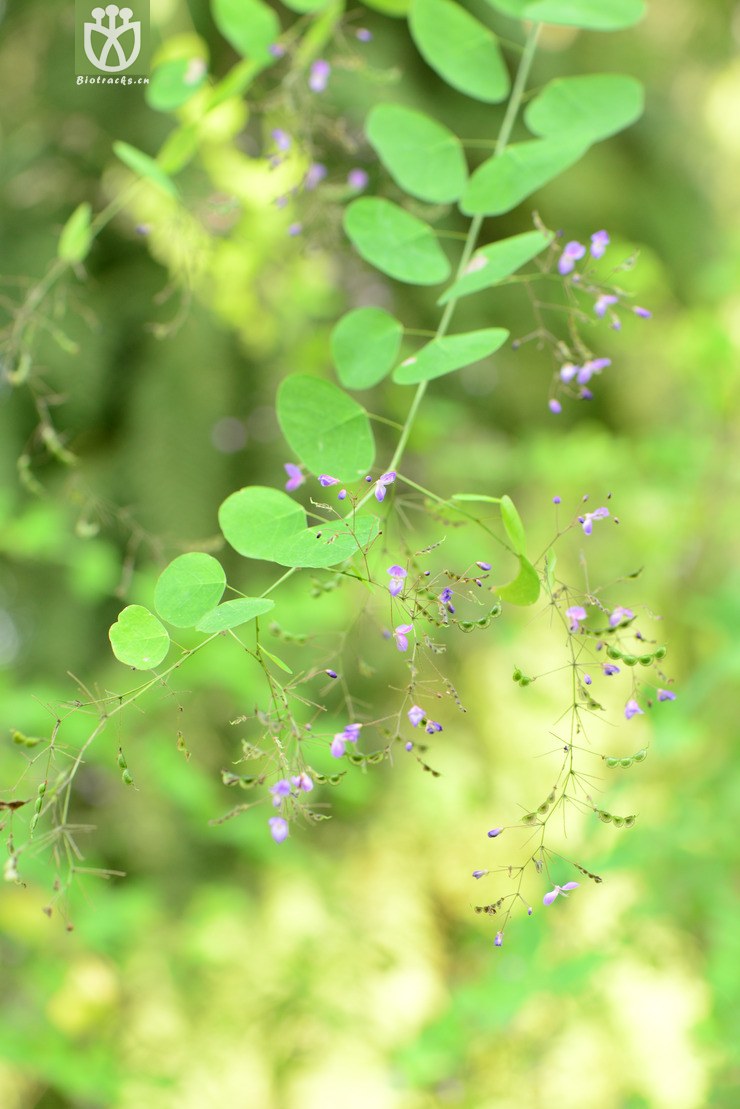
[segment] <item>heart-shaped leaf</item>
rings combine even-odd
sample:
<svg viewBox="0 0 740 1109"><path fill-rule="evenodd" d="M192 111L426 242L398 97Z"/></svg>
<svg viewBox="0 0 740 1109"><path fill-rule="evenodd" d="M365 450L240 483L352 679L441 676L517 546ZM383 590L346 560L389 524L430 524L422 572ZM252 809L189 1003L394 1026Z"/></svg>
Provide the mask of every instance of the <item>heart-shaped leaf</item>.
<svg viewBox="0 0 740 1109"><path fill-rule="evenodd" d="M354 481L365 475L373 463L375 455L374 438L366 411L359 403L331 382L305 374L291 374L282 382L277 395L277 418L284 436L290 447L313 474L327 474L347 482Z"/></svg>
<svg viewBox="0 0 740 1109"><path fill-rule="evenodd" d="M213 557L207 553L190 552L180 556L171 562L161 574L155 586L154 599L156 609L160 617L176 627L183 628L195 626L202 617L217 605L223 594L226 583L226 576L221 564Z"/></svg>
<svg viewBox="0 0 740 1109"><path fill-rule="evenodd" d="M502 495L500 502L500 508L504 527L513 547L515 553L520 556L524 556L526 552L526 536L523 523L520 516L511 499L508 495Z"/></svg>
<svg viewBox="0 0 740 1109"><path fill-rule="evenodd" d="M401 323L383 309L372 307L363 307L351 311L342 317L332 332L330 340L332 354L339 379L345 387L355 389L369 389L383 379L394 365L400 347L403 330Z"/></svg>
<svg viewBox="0 0 740 1109"><path fill-rule="evenodd" d="M448 203L458 200L467 182L467 167L461 143L454 134L435 120L422 113L398 104L379 104L371 111L365 125L367 137L385 167L399 186L411 195L430 203Z"/></svg>
<svg viewBox="0 0 740 1109"><path fill-rule="evenodd" d="M357 251L363 258L382 272L402 282L423 285L439 284L450 275L450 264L439 243L433 230L429 225L388 200L367 197L358 199L349 204L344 215L344 229Z"/></svg>
<svg viewBox="0 0 740 1109"><path fill-rule="evenodd" d="M115 657L124 664L141 670L151 669L159 665L167 655L170 645L169 634L157 618L145 606L131 605L123 609L118 618L109 631L109 637Z"/></svg>
<svg viewBox="0 0 740 1109"><path fill-rule="evenodd" d="M503 600L518 606L528 606L534 604L538 600L540 592L540 583L538 574L533 565L523 556L519 556L520 569L516 579L504 586L498 587L496 591Z"/></svg>
<svg viewBox="0 0 740 1109"><path fill-rule="evenodd" d="M432 340L413 356L405 360L394 372L393 379L397 384L413 384L434 379L474 363L490 355L500 348L509 336L508 330L500 328L491 328Z"/></svg>
<svg viewBox="0 0 740 1109"><path fill-rule="evenodd" d="M441 305L495 285L512 274L543 251L552 241L554 235L535 230L521 234L490 244L475 251L462 276L449 287L436 303Z"/></svg>

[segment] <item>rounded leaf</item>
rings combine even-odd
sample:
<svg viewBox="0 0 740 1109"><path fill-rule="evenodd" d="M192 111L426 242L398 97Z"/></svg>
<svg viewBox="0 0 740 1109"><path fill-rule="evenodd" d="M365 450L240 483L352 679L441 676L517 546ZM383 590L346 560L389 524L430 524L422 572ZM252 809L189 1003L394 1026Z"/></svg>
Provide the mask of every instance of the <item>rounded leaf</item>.
<svg viewBox="0 0 740 1109"><path fill-rule="evenodd" d="M473 173L460 203L461 210L468 215L498 215L508 212L538 189L576 163L586 151L588 144L582 140L545 139L508 146L502 154L488 159Z"/></svg>
<svg viewBox="0 0 740 1109"><path fill-rule="evenodd" d="M371 9L392 17L402 17L406 15L410 6L411 0L366 0L366 6Z"/></svg>
<svg viewBox="0 0 740 1109"><path fill-rule="evenodd" d="M277 418L286 440L293 451L313 474L328 474L342 481L353 481L365 475L373 463L375 455L375 442L366 410L332 382L304 374L291 374L282 382L277 395Z"/></svg>
<svg viewBox="0 0 740 1109"><path fill-rule="evenodd" d="M523 17L533 21L580 27L585 29L601 31L613 31L632 26L643 18L646 9L644 0L531 0L524 7Z"/></svg>
<svg viewBox="0 0 740 1109"><path fill-rule="evenodd" d="M526 552L526 534L522 520L511 498L507 495L502 495L500 503L501 515L505 530L515 553L520 556L524 556Z"/></svg>
<svg viewBox="0 0 740 1109"><path fill-rule="evenodd" d="M379 518L369 515L354 517L350 516L338 522L318 525L304 530L284 540L280 546L275 561L284 566L311 568L324 568L333 566L357 554L359 550L367 548L379 532Z"/></svg>
<svg viewBox="0 0 740 1109"><path fill-rule="evenodd" d="M155 587L154 602L158 615L177 628L194 627L202 617L217 605L223 594L226 583L226 575L220 563L211 554L190 552L175 558L160 575Z"/></svg>
<svg viewBox="0 0 740 1109"><path fill-rule="evenodd" d="M450 264L430 226L392 202L381 198L359 198L348 205L344 215L344 229L357 251L363 258L382 272L402 282L421 285L433 285L445 281L450 273Z"/></svg>
<svg viewBox="0 0 740 1109"><path fill-rule="evenodd" d="M219 524L226 540L238 553L246 557L277 562L276 554L282 541L287 537L303 530L306 525L306 514L302 506L282 491L266 487L252 486L242 489L230 495L221 505L218 512Z"/></svg>
<svg viewBox="0 0 740 1109"><path fill-rule="evenodd" d="M554 235L536 230L514 236L488 245L479 249L473 254L463 275L451 285L436 302L441 305L495 285L509 276L546 249Z"/></svg>
<svg viewBox="0 0 740 1109"><path fill-rule="evenodd" d="M274 10L261 0L211 0L211 10L214 21L219 31L235 50L245 58L266 65L272 64L275 59L269 50L270 46L278 41L281 31L280 22Z"/></svg>
<svg viewBox="0 0 740 1109"><path fill-rule="evenodd" d="M458 4L445 0L413 0L410 12L410 30L415 43L425 61L452 87L476 99L490 103L500 102L509 94L510 80L496 37L493 33Z"/></svg>
<svg viewBox="0 0 740 1109"><path fill-rule="evenodd" d="M369 113L365 127L367 137L385 167L399 186L411 195L430 203L448 203L458 200L463 191L467 180L467 167L461 143L452 132L425 114L397 104L379 104Z"/></svg>
<svg viewBox="0 0 740 1109"><path fill-rule="evenodd" d="M87 256L92 240L91 222L92 210L91 205L87 202L83 202L74 211L65 224L60 236L57 251L58 256L61 260L73 264L78 264Z"/></svg>
<svg viewBox="0 0 740 1109"><path fill-rule="evenodd" d="M152 669L160 664L167 655L170 644L169 634L157 618L145 606L131 605L123 609L118 618L109 631L109 637L115 657L124 664L142 670Z"/></svg>
<svg viewBox="0 0 740 1109"><path fill-rule="evenodd" d="M145 90L145 98L148 105L155 110L167 112L176 110L188 101L206 81L207 69L202 58L194 56L175 58L163 62L153 70L149 84Z"/></svg>
<svg viewBox="0 0 740 1109"><path fill-rule="evenodd" d="M269 611L275 607L275 602L268 598L239 598L224 602L205 614L196 626L197 630L211 634L228 630L242 625Z"/></svg>
<svg viewBox="0 0 740 1109"><path fill-rule="evenodd" d="M578 138L589 144L605 138L629 126L642 115L644 108L644 95L641 83L630 76L613 74L592 75L558 78L550 82L529 104L524 115L525 123L531 132L542 137L566 136L573 139Z"/></svg>
<svg viewBox="0 0 740 1109"><path fill-rule="evenodd" d="M434 379L474 363L490 355L500 348L509 336L508 330L500 328L491 328L432 340L413 356L405 360L394 372L393 379L397 384L413 384Z"/></svg>
<svg viewBox="0 0 740 1109"><path fill-rule="evenodd" d="M502 599L518 606L526 606L534 604L538 600L540 592L540 582L537 572L534 567L525 557L520 555L519 559L520 567L519 573L513 581L502 587L497 588L497 592Z"/></svg>
<svg viewBox="0 0 740 1109"><path fill-rule="evenodd" d="M333 329L330 340L332 355L340 382L347 388L358 389L368 389L383 379L394 365L400 347L403 330L401 323L383 309L372 307L363 307L351 311L344 316Z"/></svg>

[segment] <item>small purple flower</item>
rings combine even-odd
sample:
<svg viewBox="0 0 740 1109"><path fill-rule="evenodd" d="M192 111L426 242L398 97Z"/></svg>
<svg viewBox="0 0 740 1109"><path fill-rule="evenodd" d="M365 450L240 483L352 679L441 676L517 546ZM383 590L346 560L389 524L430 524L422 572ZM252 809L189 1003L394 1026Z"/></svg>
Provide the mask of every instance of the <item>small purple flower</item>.
<svg viewBox="0 0 740 1109"><path fill-rule="evenodd" d="M633 611L627 608L621 606L617 606L613 609L609 619L609 623L610 627L614 628L621 624L623 621L631 619L634 617Z"/></svg>
<svg viewBox="0 0 740 1109"><path fill-rule="evenodd" d="M584 674L583 680L585 685L590 686L592 683L592 679L590 675L586 674Z"/></svg>
<svg viewBox="0 0 740 1109"><path fill-rule="evenodd" d="M611 364L611 360L607 358L599 358L601 359L590 360L586 362L577 370L577 380L580 385L587 385L594 373L600 373L602 369L606 368Z"/></svg>
<svg viewBox="0 0 740 1109"><path fill-rule="evenodd" d="M319 482L322 487L329 487L334 485L339 484L339 479L325 474L323 474L318 477Z"/></svg>
<svg viewBox="0 0 740 1109"><path fill-rule="evenodd" d="M565 384L570 383L575 377L579 371L580 367L572 363L565 363L561 368L559 374L560 380Z"/></svg>
<svg viewBox="0 0 740 1109"><path fill-rule="evenodd" d="M490 571L492 567L490 563L482 561L477 561L476 564L481 570L486 571Z"/></svg>
<svg viewBox="0 0 740 1109"><path fill-rule="evenodd" d="M425 732L431 735L442 731L443 729L442 725L436 721L428 720L425 726Z"/></svg>
<svg viewBox="0 0 740 1109"><path fill-rule="evenodd" d="M487 870L476 870L472 872L472 875L475 879L479 879L490 872Z"/></svg>
<svg viewBox="0 0 740 1109"><path fill-rule="evenodd" d="M402 652L406 651L408 648L408 641L407 634L413 631L413 625L409 624L403 624L396 627L393 633L396 643L397 649Z"/></svg>
<svg viewBox="0 0 740 1109"><path fill-rule="evenodd" d="M599 230L591 236L591 256L597 259L601 258L604 254L610 242L609 234L604 230Z"/></svg>
<svg viewBox="0 0 740 1109"><path fill-rule="evenodd" d="M670 701L675 701L676 697L675 693L669 690L662 689L658 689L657 694L657 698L659 702Z"/></svg>
<svg viewBox="0 0 740 1109"><path fill-rule="evenodd" d="M602 666L602 670L605 676L612 676L620 673L620 668L612 663L603 663Z"/></svg>
<svg viewBox="0 0 740 1109"><path fill-rule="evenodd" d="M331 669L326 669L325 672L329 677L333 679L337 679L338 678L338 674L335 670Z"/></svg>
<svg viewBox="0 0 740 1109"><path fill-rule="evenodd" d="M360 191L364 190L367 186L369 179L367 172L363 168L356 167L349 171L347 178L347 184L353 189Z"/></svg>
<svg viewBox="0 0 740 1109"><path fill-rule="evenodd" d="M445 587L439 595L439 599L441 603L445 604L449 602L453 595L451 587Z"/></svg>
<svg viewBox="0 0 740 1109"><path fill-rule="evenodd" d="M555 885L554 889L546 894L543 898L543 904L547 906L551 905L556 899L559 896L567 896L567 892L579 887L579 882L567 882L563 886Z"/></svg>
<svg viewBox="0 0 740 1109"><path fill-rule="evenodd" d="M305 482L305 478L300 467L291 463L286 463L283 467L287 474L289 479L285 485L285 490L291 492L298 488Z"/></svg>
<svg viewBox="0 0 740 1109"><path fill-rule="evenodd" d="M347 496L347 491L346 489L342 489L337 495L337 499L341 501L343 501Z"/></svg>
<svg viewBox="0 0 740 1109"><path fill-rule="evenodd" d="M639 306L635 306L632 310L634 314L639 317L647 319L652 318L652 312L649 310Z"/></svg>
<svg viewBox="0 0 740 1109"><path fill-rule="evenodd" d="M624 712L625 718L628 720L639 714L644 714L643 711L635 699L631 699L626 702Z"/></svg>
<svg viewBox="0 0 740 1109"><path fill-rule="evenodd" d="M313 92L323 92L327 87L331 69L330 63L323 59L318 59L312 64L308 81L309 87Z"/></svg>
<svg viewBox="0 0 740 1109"><path fill-rule="evenodd" d="M406 742L404 746L406 751L409 752L413 750L413 746L414 746L413 742L409 741L407 742Z"/></svg>
<svg viewBox="0 0 740 1109"><path fill-rule="evenodd" d="M527 914L528 916L532 916L533 914L533 909L530 905L527 910Z"/></svg>
<svg viewBox="0 0 740 1109"><path fill-rule="evenodd" d="M552 414L562 414L562 404L555 398L551 398L548 402L548 408Z"/></svg>
<svg viewBox="0 0 740 1109"><path fill-rule="evenodd" d="M566 244L558 261L558 269L561 275L565 276L571 272L574 268L576 261L580 260L586 253L586 247L578 241L571 241Z"/></svg>
<svg viewBox="0 0 740 1109"><path fill-rule="evenodd" d="M557 495L552 498L552 503L556 505L562 504L561 497Z"/></svg>
<svg viewBox="0 0 740 1109"><path fill-rule="evenodd" d="M565 614L569 621L569 625L570 631L575 633L580 630L580 622L585 621L587 617L586 609L582 606L571 606L566 610Z"/></svg>
<svg viewBox="0 0 740 1109"><path fill-rule="evenodd" d="M378 501L381 502L385 499L387 486L391 485L396 480L396 472L390 472L382 475L375 483L375 496Z"/></svg>
<svg viewBox="0 0 740 1109"><path fill-rule="evenodd" d="M269 791L273 796L273 806L278 807L281 805L283 800L291 794L291 783L283 778L270 787Z"/></svg>
<svg viewBox="0 0 740 1109"><path fill-rule="evenodd" d="M316 188L321 181L327 176L327 167L321 163L312 163L307 172L304 179L304 187L307 191L311 191Z"/></svg>
<svg viewBox="0 0 740 1109"><path fill-rule="evenodd" d="M504 829L499 827L489 830L487 834L489 838L494 838L498 837L502 833Z"/></svg>
<svg viewBox="0 0 740 1109"><path fill-rule="evenodd" d="M373 37L372 33L368 29L364 28L358 28L355 33L356 38L363 43L371 41Z"/></svg>
<svg viewBox="0 0 740 1109"><path fill-rule="evenodd" d="M289 831L289 826L287 821L282 817L270 817L268 823L273 840L278 844L283 842L288 837Z"/></svg>
<svg viewBox="0 0 740 1109"><path fill-rule="evenodd" d="M306 792L313 791L314 785L312 778L305 772L301 772L301 774L292 777L291 781L294 786L301 791Z"/></svg>
<svg viewBox="0 0 740 1109"><path fill-rule="evenodd" d="M346 743L356 743L358 739L361 726L360 724L348 724L341 733L336 733L330 746L330 751L333 757L340 758L344 755Z"/></svg>
<svg viewBox="0 0 740 1109"><path fill-rule="evenodd" d="M303 225L299 222L291 223L288 229L288 235L291 237L295 237L300 235L303 229Z"/></svg>
<svg viewBox="0 0 740 1109"><path fill-rule="evenodd" d="M389 591L392 597L396 597L402 592L404 585L404 580L407 575L406 569L398 565L393 565L386 570L391 578L389 585Z"/></svg>
<svg viewBox="0 0 740 1109"><path fill-rule="evenodd" d="M274 58L280 58L284 56L286 52L286 48L282 44L276 43L272 44L268 47L268 51Z"/></svg>
<svg viewBox="0 0 740 1109"><path fill-rule="evenodd" d="M424 719L426 714L422 708L417 705L413 705L408 711L407 716L413 727L417 727L420 722Z"/></svg>
<svg viewBox="0 0 740 1109"><path fill-rule="evenodd" d="M494 941L494 945L497 947L503 947L503 932L499 931L496 935Z"/></svg>
<svg viewBox="0 0 740 1109"><path fill-rule="evenodd" d="M599 296L594 305L594 311L598 318L602 318L605 316L607 309L617 302L618 304L618 297L610 294L604 294Z"/></svg>
<svg viewBox="0 0 740 1109"><path fill-rule="evenodd" d="M591 535L593 528L593 521L609 517L610 513L606 507L602 507L578 517L578 521L582 524L584 534Z"/></svg>
<svg viewBox="0 0 740 1109"><path fill-rule="evenodd" d="M280 151L286 151L290 149L291 145L291 138L285 131L279 128L276 128L271 132L272 138Z"/></svg>

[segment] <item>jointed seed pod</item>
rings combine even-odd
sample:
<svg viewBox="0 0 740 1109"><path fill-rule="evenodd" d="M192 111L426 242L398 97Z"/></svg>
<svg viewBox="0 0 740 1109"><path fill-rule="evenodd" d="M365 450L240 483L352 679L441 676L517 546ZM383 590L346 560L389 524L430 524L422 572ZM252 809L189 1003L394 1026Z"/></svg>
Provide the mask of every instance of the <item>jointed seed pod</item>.
<svg viewBox="0 0 740 1109"><path fill-rule="evenodd" d="M608 645L606 649L606 653L608 657L614 660L623 658L622 652L617 648L612 645Z"/></svg>
<svg viewBox="0 0 740 1109"><path fill-rule="evenodd" d="M652 655L647 654L645 655L640 655L638 661L643 666L648 666L652 664L653 659Z"/></svg>
<svg viewBox="0 0 740 1109"><path fill-rule="evenodd" d="M664 646L660 646L654 653L654 658L658 660L662 660L666 656L667 652L667 648Z"/></svg>
<svg viewBox="0 0 740 1109"><path fill-rule="evenodd" d="M127 769L127 762L123 753L122 748L119 748L118 756L117 761L119 768L123 770Z"/></svg>
<svg viewBox="0 0 740 1109"><path fill-rule="evenodd" d="M133 777L128 769L124 769L122 775L122 781L127 785L133 785Z"/></svg>
<svg viewBox="0 0 740 1109"><path fill-rule="evenodd" d="M644 761L647 756L647 749L642 749L633 756L633 760L638 763Z"/></svg>
<svg viewBox="0 0 740 1109"><path fill-rule="evenodd" d="M638 661L637 656L629 654L622 655L622 660L625 665L632 667L636 665Z"/></svg>

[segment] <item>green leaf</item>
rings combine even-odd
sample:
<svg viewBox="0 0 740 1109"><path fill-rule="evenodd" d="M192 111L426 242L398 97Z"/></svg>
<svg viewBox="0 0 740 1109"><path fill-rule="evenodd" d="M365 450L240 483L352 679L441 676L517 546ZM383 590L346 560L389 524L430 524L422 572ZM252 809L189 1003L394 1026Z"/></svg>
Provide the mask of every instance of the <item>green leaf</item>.
<svg viewBox="0 0 740 1109"><path fill-rule="evenodd" d="M491 496L482 494L471 494L461 493L459 494L453 494L451 499L455 501L468 502L475 502L495 504L501 504L501 498Z"/></svg>
<svg viewBox="0 0 740 1109"><path fill-rule="evenodd" d="M227 601L210 611L196 625L197 630L210 634L229 630L244 624L269 611L275 607L275 602L268 598L240 598Z"/></svg>
<svg viewBox="0 0 740 1109"><path fill-rule="evenodd" d="M355 389L368 389L383 379L394 365L400 347L403 330L401 323L383 309L372 307L364 307L348 312L333 329L330 340L332 355L340 381L345 387Z"/></svg>
<svg viewBox="0 0 740 1109"><path fill-rule="evenodd" d="M472 256L462 276L449 287L436 303L442 305L495 285L508 277L547 248L554 238L552 234L535 230L507 238L478 249Z"/></svg>
<svg viewBox="0 0 740 1109"><path fill-rule="evenodd" d="M290 675L294 673L289 666L279 657L269 651L260 642L259 650L260 654L266 657L282 670Z"/></svg>
<svg viewBox="0 0 740 1109"><path fill-rule="evenodd" d="M276 408L278 421L288 444L310 471L316 475L327 474L349 482L364 476L373 463L375 455L375 442L366 410L332 382L304 374L290 374L282 383L278 390Z"/></svg>
<svg viewBox="0 0 740 1109"><path fill-rule="evenodd" d="M202 617L217 605L223 594L226 583L226 575L220 563L212 556L206 553L190 552L175 558L159 576L154 593L154 603L159 616L177 628L194 627Z"/></svg>
<svg viewBox="0 0 740 1109"><path fill-rule="evenodd" d="M400 187L413 196L430 203L448 203L458 200L467 183L467 167L461 143L453 133L427 115L397 104L379 104L369 113L365 127L367 137L385 167Z"/></svg>
<svg viewBox="0 0 740 1109"><path fill-rule="evenodd" d="M434 379L474 363L490 355L500 348L509 336L509 331L501 328L492 328L434 339L419 350L417 354L405 360L394 372L393 379L397 384L413 384Z"/></svg>
<svg viewBox="0 0 740 1109"><path fill-rule="evenodd" d="M501 598L509 603L520 606L528 606L534 604L538 600L540 591L540 582L537 572L532 564L523 556L519 556L520 569L516 578L505 586L497 588L496 591Z"/></svg>
<svg viewBox="0 0 740 1109"><path fill-rule="evenodd" d="M317 11L327 6L332 0L282 0L284 6L299 14L305 14L311 12Z"/></svg>
<svg viewBox="0 0 740 1109"><path fill-rule="evenodd" d="M113 143L113 151L123 163L137 175L145 178L168 195L176 199L180 196L174 183L154 159L130 145L121 141L117 141Z"/></svg>
<svg viewBox="0 0 740 1109"><path fill-rule="evenodd" d="M306 514L302 506L282 491L266 487L252 486L242 489L230 495L220 506L218 516L221 529L228 543L240 554L249 558L273 561L278 561L274 554L282 541L306 527Z"/></svg>
<svg viewBox="0 0 740 1109"><path fill-rule="evenodd" d="M498 215L508 212L538 189L577 162L585 152L587 144L579 140L545 139L509 146L501 155L488 159L473 173L460 204L461 210L468 215Z"/></svg>
<svg viewBox="0 0 740 1109"><path fill-rule="evenodd" d="M450 264L430 226L390 201L377 198L360 198L350 203L344 214L344 229L357 251L363 258L382 272L402 282L421 285L433 285L445 281L450 273Z"/></svg>
<svg viewBox="0 0 740 1109"><path fill-rule="evenodd" d="M219 508L219 522L225 538L234 549L245 557L267 560L289 567L321 568L335 565L356 554L360 547L367 547L379 531L379 520L373 516L352 517L308 528L305 509L282 491L256 486L242 489L228 497Z"/></svg>
<svg viewBox="0 0 740 1109"><path fill-rule="evenodd" d="M365 6L371 9L392 17L402 17L406 15L410 6L411 0L365 0Z"/></svg>
<svg viewBox="0 0 740 1109"><path fill-rule="evenodd" d="M488 5L500 12L513 18L520 19L524 19L524 10L532 0L487 0Z"/></svg>
<svg viewBox="0 0 740 1109"><path fill-rule="evenodd" d="M524 527L518 512L509 496L503 495L500 502L501 514L505 530L511 542L515 553L519 556L526 556L526 537Z"/></svg>
<svg viewBox="0 0 740 1109"><path fill-rule="evenodd" d="M533 0L525 5L524 17L533 21L580 27L580 28L601 31L611 31L623 29L634 25L642 19L645 13L645 0Z"/></svg>
<svg viewBox="0 0 740 1109"><path fill-rule="evenodd" d="M549 138L564 137L590 144L605 138L629 126L641 116L644 109L644 95L641 83L630 76L614 74L592 75L558 78L550 82L528 105L524 117L527 127L536 135Z"/></svg>
<svg viewBox="0 0 740 1109"><path fill-rule="evenodd" d="M109 637L115 657L124 664L142 670L152 669L160 664L167 654L170 646L169 634L157 618L145 606L131 605L123 609L117 620L109 629Z"/></svg>
<svg viewBox="0 0 740 1109"><path fill-rule="evenodd" d="M83 201L73 212L65 224L60 236L57 250L58 258L73 265L80 263L88 254L92 241L91 221L92 209L89 203Z"/></svg>
<svg viewBox="0 0 740 1109"><path fill-rule="evenodd" d="M153 71L145 91L145 99L149 106L156 111L170 112L179 108L189 100L205 82L207 75L207 69L201 57L194 56L171 59L160 64Z"/></svg>
<svg viewBox="0 0 740 1109"><path fill-rule="evenodd" d="M416 45L425 61L452 87L476 99L490 103L500 102L508 95L510 84L509 76L496 38L492 32L459 5L448 0L413 0L410 12L410 31Z"/></svg>
<svg viewBox="0 0 740 1109"><path fill-rule="evenodd" d="M215 24L222 35L240 55L265 66L274 63L275 59L269 52L270 45L276 43L281 33L280 21L274 10L260 0L212 0L211 10Z"/></svg>

